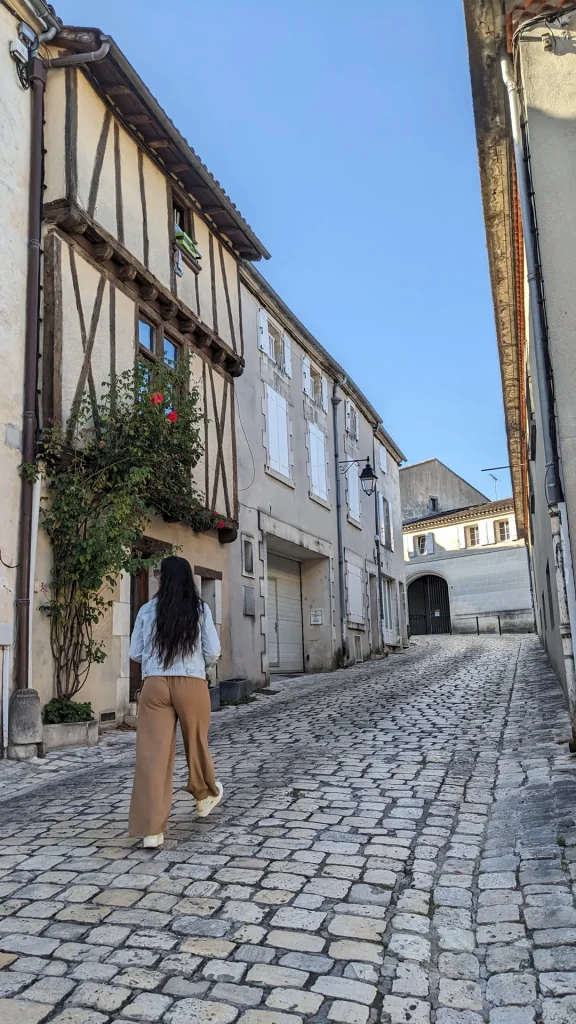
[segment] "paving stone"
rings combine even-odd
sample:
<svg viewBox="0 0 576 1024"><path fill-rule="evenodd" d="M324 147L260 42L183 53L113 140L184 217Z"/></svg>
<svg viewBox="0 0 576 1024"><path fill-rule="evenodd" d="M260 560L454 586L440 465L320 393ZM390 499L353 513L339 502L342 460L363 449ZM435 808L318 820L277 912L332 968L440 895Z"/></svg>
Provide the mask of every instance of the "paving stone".
<svg viewBox="0 0 576 1024"><path fill-rule="evenodd" d="M377 984L379 979L379 973L378 968L369 963L363 962L349 962L344 969L344 977L356 980L364 981L370 984Z"/></svg>
<svg viewBox="0 0 576 1024"><path fill-rule="evenodd" d="M489 946L486 953L486 965L489 973L499 973L507 971L519 971L531 966L530 949L507 944L502 946Z"/></svg>
<svg viewBox="0 0 576 1024"><path fill-rule="evenodd" d="M272 1008L302 1014L313 1014L317 1013L323 1001L323 997L318 994L285 988L279 988L273 990L266 1000L266 1005Z"/></svg>
<svg viewBox="0 0 576 1024"><path fill-rule="evenodd" d="M57 1016L52 1018L50 1024L106 1024L109 1018L95 1011L84 1009L67 1007L60 1011Z"/></svg>
<svg viewBox="0 0 576 1024"><path fill-rule="evenodd" d="M312 991L337 999L371 1005L376 997L377 991L373 985L331 975L325 975L317 978L312 987Z"/></svg>
<svg viewBox="0 0 576 1024"><path fill-rule="evenodd" d="M430 1020L430 1004L413 998L403 998L396 996L385 996L383 1003L383 1013L389 1017L391 1024L427 1024Z"/></svg>
<svg viewBox="0 0 576 1024"><path fill-rule="evenodd" d="M525 935L524 925L511 923L491 925L481 926L477 928L477 939L479 944L483 945L495 943L511 943L523 938Z"/></svg>
<svg viewBox="0 0 576 1024"><path fill-rule="evenodd" d="M392 986L392 994L405 994L414 996L427 997L429 993L429 982L427 972L413 963L407 962L403 962L398 964L396 972L396 976Z"/></svg>
<svg viewBox="0 0 576 1024"><path fill-rule="evenodd" d="M439 1001L441 1005L463 1010L482 1011L482 998L480 986L477 982L469 980L457 980L441 978L439 986Z"/></svg>
<svg viewBox="0 0 576 1024"><path fill-rule="evenodd" d="M263 994L263 990L257 987L245 985L239 985L223 982L221 982L215 985L211 993L211 997L217 1001L221 1000L242 1007L253 1007L259 1005L262 999Z"/></svg>
<svg viewBox="0 0 576 1024"><path fill-rule="evenodd" d="M532 1007L528 1007L506 1006L506 1007L495 1008L490 1011L490 1024L533 1024L535 1017L534 1011Z"/></svg>
<svg viewBox="0 0 576 1024"><path fill-rule="evenodd" d="M533 1002L536 997L536 990L534 976L527 974L521 974L506 973L491 976L488 982L486 992L486 998L489 1003L496 1006L519 1005L526 1005Z"/></svg>
<svg viewBox="0 0 576 1024"><path fill-rule="evenodd" d="M480 967L478 959L473 955L465 953L443 953L439 955L438 966L440 974L452 979L474 981L478 980L479 976Z"/></svg>
<svg viewBox="0 0 576 1024"><path fill-rule="evenodd" d="M158 987L164 979L164 973L147 968L135 966L130 966L115 978L115 984L123 985L132 988L143 989L147 991L151 991Z"/></svg>
<svg viewBox="0 0 576 1024"><path fill-rule="evenodd" d="M249 1010L242 1014L241 1020L243 1024L301 1024L302 1020L300 1016L282 1012L277 1010L268 1010L258 1009L256 1010Z"/></svg>
<svg viewBox="0 0 576 1024"><path fill-rule="evenodd" d="M79 1006L91 1008L106 1013L114 1012L120 1009L132 995L132 991L128 988L119 987L102 983L86 981L78 985L70 997L68 1002L72 1006Z"/></svg>
<svg viewBox="0 0 576 1024"><path fill-rule="evenodd" d="M436 1011L436 1024L484 1024L485 1019L483 1015L474 1011L460 1010L442 1007Z"/></svg>
<svg viewBox="0 0 576 1024"><path fill-rule="evenodd" d="M326 916L324 913L288 908L282 908L276 912L271 921L271 925L280 928L294 929L315 932L320 928Z"/></svg>
<svg viewBox="0 0 576 1024"><path fill-rule="evenodd" d="M540 974L538 979L541 992L546 995L561 996L571 994L576 994L576 972L567 972L558 971L554 972ZM574 951L576 954L576 947Z"/></svg>
<svg viewBox="0 0 576 1024"><path fill-rule="evenodd" d="M245 980L256 985L264 985L270 987L286 986L287 987L299 988L303 987L308 979L308 973L300 970L272 965L264 965L256 964L251 967L248 972Z"/></svg>
<svg viewBox="0 0 576 1024"><path fill-rule="evenodd" d="M139 994L128 1006L124 1007L122 1012L124 1017L132 1020L148 1022L154 1022L160 1020L163 1015L171 1004L173 1000L165 995L147 992Z"/></svg>
<svg viewBox="0 0 576 1024"><path fill-rule="evenodd" d="M57 977L43 977L38 980L25 991L25 998L41 1003L52 1004L56 1004L62 1001L70 992L75 986L75 982L65 978Z"/></svg>
<svg viewBox="0 0 576 1024"><path fill-rule="evenodd" d="M202 1024L231 1024L238 1015L238 1009L229 1005L209 1000L202 1000L190 998L175 1002L165 1015L165 1020L170 1024L195 1024L195 1022L202 1022Z"/></svg>
<svg viewBox="0 0 576 1024"><path fill-rule="evenodd" d="M330 972L334 965L334 960L327 956L310 954L298 952L290 952L281 957L279 962L281 966L293 968L298 970L315 974L324 974Z"/></svg>
<svg viewBox="0 0 576 1024"><path fill-rule="evenodd" d="M328 1012L328 1020L340 1022L342 1024L367 1024L369 1013L368 1007L355 1003L342 1000L335 1000L330 1006Z"/></svg>
<svg viewBox="0 0 576 1024"><path fill-rule="evenodd" d="M430 959L431 951L430 942L418 935L406 933L397 932L393 934L388 946L388 952L407 959L419 962L428 962Z"/></svg>
<svg viewBox="0 0 576 1024"><path fill-rule="evenodd" d="M311 935L304 933L285 931L277 929L273 929L268 934L266 938L266 943L283 949L287 949L304 952L317 953L323 951L325 944L325 940L317 935Z"/></svg>
<svg viewBox="0 0 576 1024"><path fill-rule="evenodd" d="M349 961L354 960L367 961L371 963L380 964L382 961L382 947L374 943L346 940L341 940L330 944L328 952L330 956L337 960L342 960Z"/></svg>
<svg viewBox="0 0 576 1024"><path fill-rule="evenodd" d="M52 1005L30 1002L18 999L0 998L0 1021L10 1022L10 1024L38 1024L46 1018L54 1009Z"/></svg>
<svg viewBox="0 0 576 1024"><path fill-rule="evenodd" d="M236 983L240 982L246 972L247 968L246 963L232 961L216 960L210 960L203 968L202 973L203 977L213 981L222 982Z"/></svg>

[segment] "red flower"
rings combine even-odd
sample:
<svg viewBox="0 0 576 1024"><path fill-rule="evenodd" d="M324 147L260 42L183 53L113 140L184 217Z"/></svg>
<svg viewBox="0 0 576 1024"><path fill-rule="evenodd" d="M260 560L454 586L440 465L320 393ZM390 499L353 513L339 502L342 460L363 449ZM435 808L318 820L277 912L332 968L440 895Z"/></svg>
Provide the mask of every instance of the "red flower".
<svg viewBox="0 0 576 1024"><path fill-rule="evenodd" d="M178 414L175 410L171 410L171 411L167 413L166 417L169 422L174 423L178 420Z"/></svg>
<svg viewBox="0 0 576 1024"><path fill-rule="evenodd" d="M217 525L217 529L221 530L226 528L228 524L223 520L221 520Z"/></svg>
<svg viewBox="0 0 576 1024"><path fill-rule="evenodd" d="M162 393L158 392L156 392L151 395L151 402L156 406L162 403L163 401L163 397Z"/></svg>

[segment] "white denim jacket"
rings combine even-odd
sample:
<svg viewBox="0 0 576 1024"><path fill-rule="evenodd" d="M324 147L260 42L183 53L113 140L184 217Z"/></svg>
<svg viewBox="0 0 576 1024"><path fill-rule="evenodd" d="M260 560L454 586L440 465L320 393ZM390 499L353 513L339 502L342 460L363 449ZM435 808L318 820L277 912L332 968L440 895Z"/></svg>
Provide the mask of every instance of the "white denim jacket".
<svg viewBox="0 0 576 1024"><path fill-rule="evenodd" d="M169 667L164 666L153 649L156 621L156 612L157 600L154 598L140 608L133 629L130 646L129 658L142 664L142 679L152 676L185 676L206 679L206 669L215 663L220 656L221 648L219 637L214 625L210 609L204 602L200 620L200 628L198 640L194 650L182 657L177 657Z"/></svg>

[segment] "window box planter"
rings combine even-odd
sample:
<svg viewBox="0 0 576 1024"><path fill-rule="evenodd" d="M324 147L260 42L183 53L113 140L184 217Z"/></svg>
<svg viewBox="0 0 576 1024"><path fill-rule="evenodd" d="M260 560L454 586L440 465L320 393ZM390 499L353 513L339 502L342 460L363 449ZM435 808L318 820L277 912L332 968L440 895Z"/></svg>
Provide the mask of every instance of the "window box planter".
<svg viewBox="0 0 576 1024"><path fill-rule="evenodd" d="M253 686L251 680L246 678L236 678L238 679L220 680L220 699L223 704L231 702L240 701L251 696Z"/></svg>
<svg viewBox="0 0 576 1024"><path fill-rule="evenodd" d="M238 536L238 524L229 523L221 527L217 526L218 539L221 544L228 544L234 542Z"/></svg>
<svg viewBox="0 0 576 1024"><path fill-rule="evenodd" d="M98 742L98 723L95 719L88 722L80 722L49 724L43 724L43 745L45 751L67 747L95 746Z"/></svg>

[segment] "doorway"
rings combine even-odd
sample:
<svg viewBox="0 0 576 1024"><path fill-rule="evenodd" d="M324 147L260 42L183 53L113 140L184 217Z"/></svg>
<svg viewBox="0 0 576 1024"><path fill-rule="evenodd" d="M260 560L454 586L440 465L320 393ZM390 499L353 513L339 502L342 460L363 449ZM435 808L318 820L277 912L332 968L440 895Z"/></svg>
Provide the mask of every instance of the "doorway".
<svg viewBox="0 0 576 1024"><path fill-rule="evenodd" d="M408 600L410 631L412 635L446 634L451 632L451 624L448 586L445 580L438 576L432 575L426 575L418 578L408 585Z"/></svg>
<svg viewBox="0 0 576 1024"><path fill-rule="evenodd" d="M268 662L271 673L300 673L304 672L302 607L301 586L301 568L299 562L270 553L268 557L267 620Z"/></svg>

